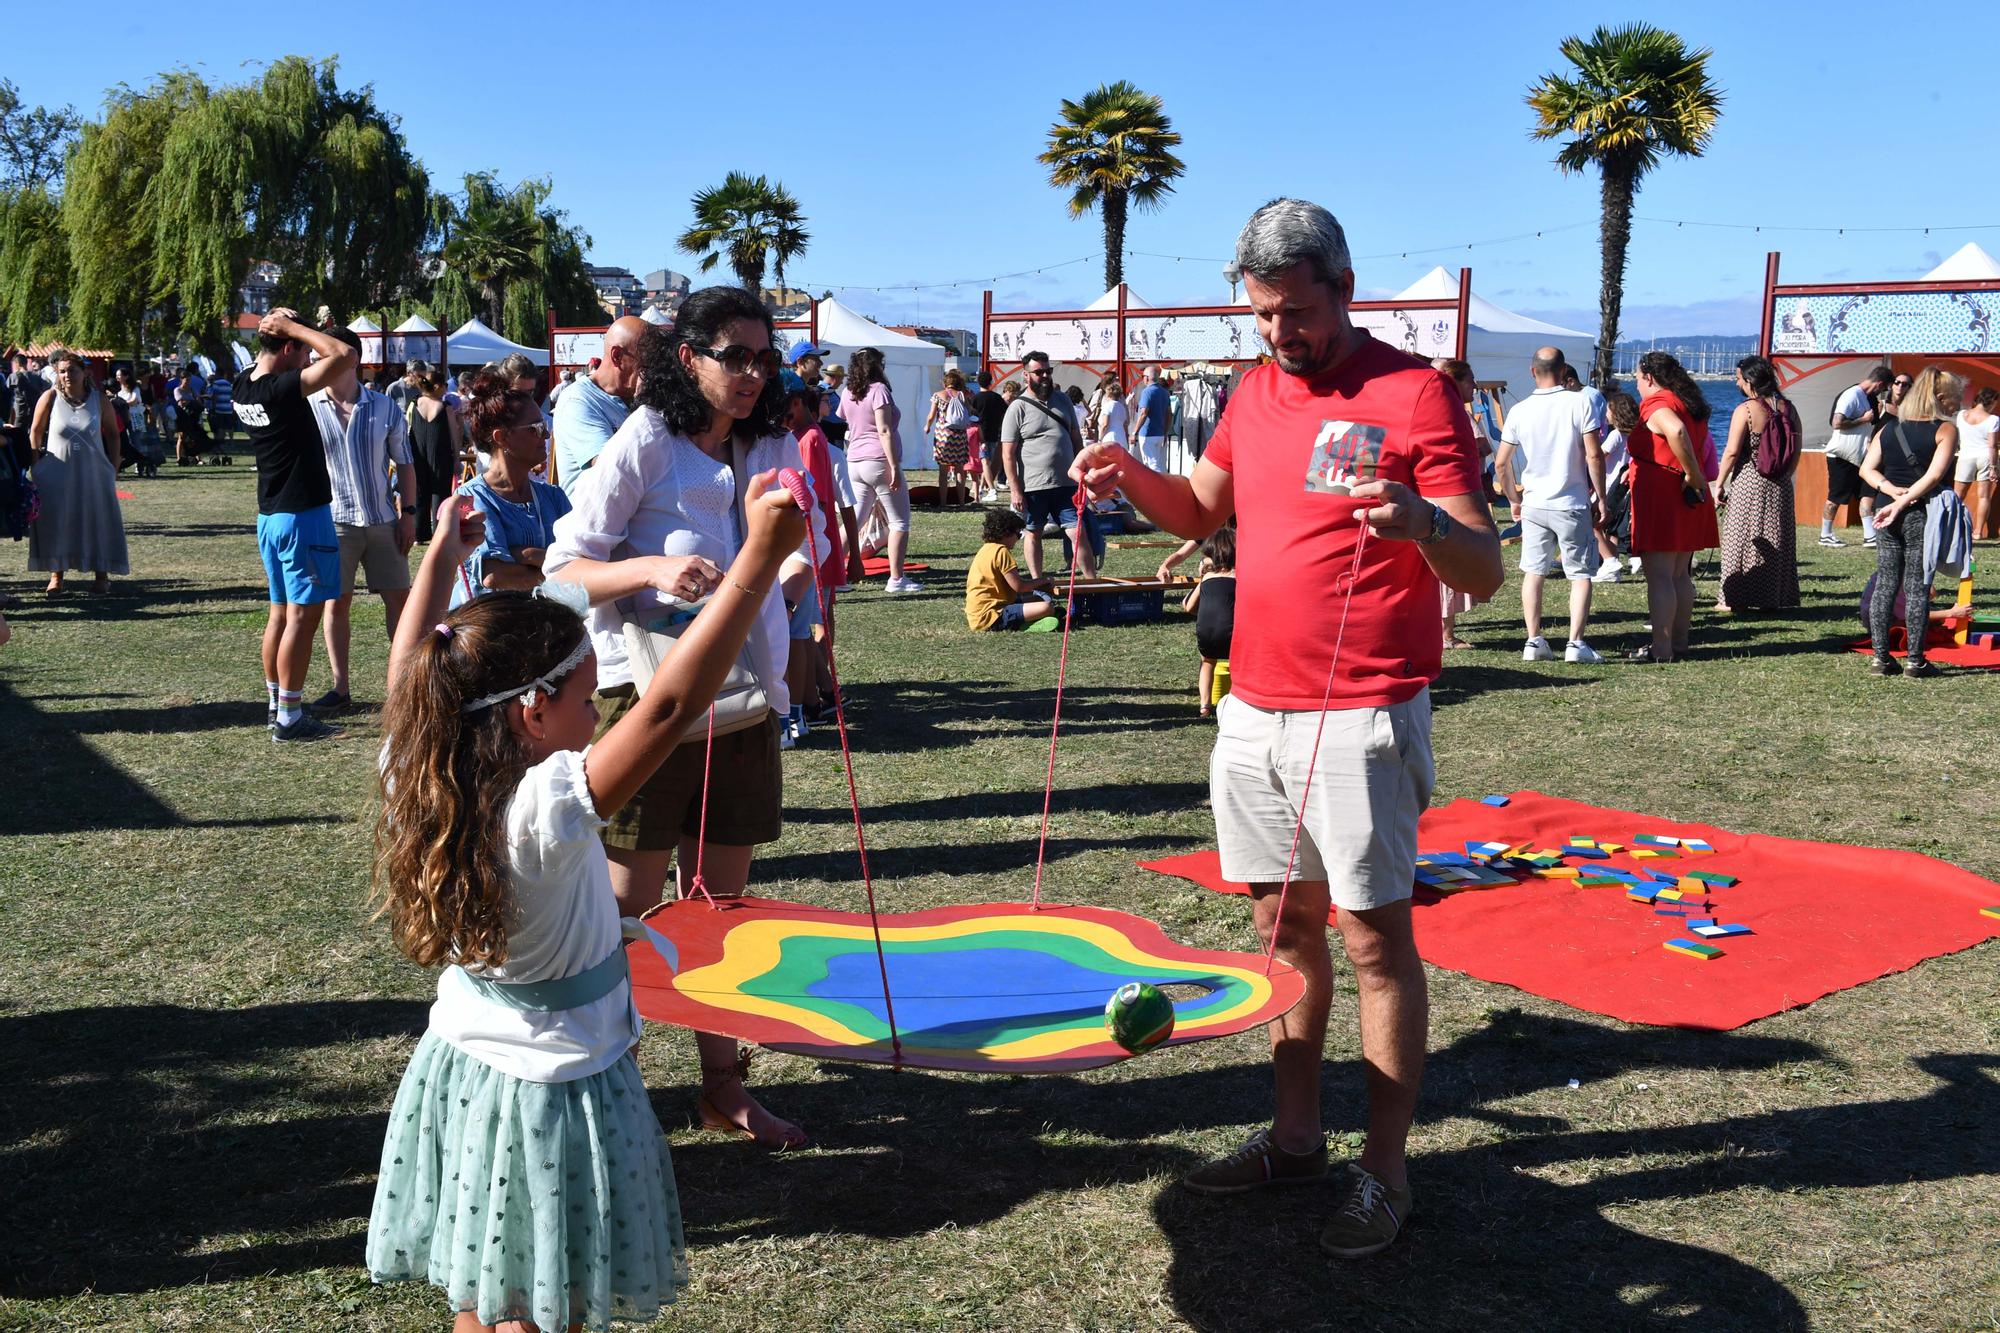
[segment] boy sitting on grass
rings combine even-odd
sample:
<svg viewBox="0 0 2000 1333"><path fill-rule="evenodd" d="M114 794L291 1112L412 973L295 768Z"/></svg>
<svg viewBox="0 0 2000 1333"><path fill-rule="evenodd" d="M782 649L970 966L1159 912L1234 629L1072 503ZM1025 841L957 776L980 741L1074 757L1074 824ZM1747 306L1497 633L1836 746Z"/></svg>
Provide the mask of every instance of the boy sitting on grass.
<svg viewBox="0 0 2000 1333"><path fill-rule="evenodd" d="M968 627L975 631L1021 630L1043 619L1060 615L1063 609L1049 600L1044 590L1052 584L1048 577L1030 581L1020 576L1012 550L1027 525L1021 515L1009 509L993 509L984 516L982 545L970 564L967 577L965 610Z"/></svg>

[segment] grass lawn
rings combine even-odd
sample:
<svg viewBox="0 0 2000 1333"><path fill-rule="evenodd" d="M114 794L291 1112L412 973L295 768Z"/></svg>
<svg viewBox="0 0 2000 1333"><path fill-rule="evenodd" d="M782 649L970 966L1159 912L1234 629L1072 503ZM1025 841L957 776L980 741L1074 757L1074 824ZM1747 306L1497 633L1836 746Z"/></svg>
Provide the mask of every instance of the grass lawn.
<svg viewBox="0 0 2000 1333"><path fill-rule="evenodd" d="M815 1131L817 1149L777 1158L693 1127L694 1044L682 1032L650 1028L640 1058L675 1156L696 1281L663 1329L778 1329L1945 1328L2000 1325L2000 949L1990 943L1724 1035L1634 1027L1436 969L1425 1097L1412 1144L1418 1212L1396 1249L1358 1265L1324 1261L1314 1243L1330 1201L1321 1189L1217 1201L1177 1191L1175 1177L1266 1120L1271 1093L1261 1034L1202 1043L1077 1077L976 1079L761 1058L752 1080L769 1105ZM439 1329L443 1300L420 1284L374 1290L358 1266L385 1113L423 1022L434 979L395 956L365 910L376 719L371 705L335 743L283 748L267 742L256 657L264 611L247 468L125 480L135 574L108 596L45 604L27 575L0 670L7 795L0 875L0 1329ZM1515 591L1460 620L1477 650L1453 655L1436 694L1439 800L1521 788L1738 829L1919 850L1999 879L2000 677L1958 672L1930 682L1870 680L1861 657L1840 652L1872 554L1801 545L1807 607L1784 620L1697 618L1698 657L1669 669L1522 663ZM879 893L892 909L1028 896L1058 637L968 635L960 605L978 517L918 513L913 556L931 562L924 594L891 601L875 585L842 603L842 646ZM1193 629L1180 617L1076 637L1050 844L1049 896L1138 911L1191 945L1254 948L1244 904L1137 870L1134 860L1210 845L1206 726L1193 718ZM787 759L787 832L752 871L758 890L825 904L861 902L836 746L819 735ZM1329 1128L1342 1146L1363 1119L1352 984L1342 968L1324 1078ZM1600 647L1636 644L1644 617L1642 586L1600 589ZM385 656L379 602L356 607L357 695L378 701ZM1894 884L1829 897L1826 910L1894 920ZM1149 571L1161 551L1124 551L1111 572Z"/></svg>

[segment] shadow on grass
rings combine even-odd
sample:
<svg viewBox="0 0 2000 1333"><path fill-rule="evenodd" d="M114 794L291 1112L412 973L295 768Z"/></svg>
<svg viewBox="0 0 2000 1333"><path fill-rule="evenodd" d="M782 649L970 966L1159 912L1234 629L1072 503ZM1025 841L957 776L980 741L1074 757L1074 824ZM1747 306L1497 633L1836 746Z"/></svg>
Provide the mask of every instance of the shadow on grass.
<svg viewBox="0 0 2000 1333"><path fill-rule="evenodd" d="M1210 787L1206 781L1103 784L1073 788L1057 786L1050 805L1051 816L1087 811L1135 815L1182 813L1209 800ZM1039 816L1043 808L1043 792L1040 786L1016 790L971 792L947 797L885 802L864 806L864 818L871 824L903 821L956 823L975 819ZM786 823L851 825L852 815L845 805L832 805L786 810Z"/></svg>
<svg viewBox="0 0 2000 1333"><path fill-rule="evenodd" d="M991 680L853 682L845 686L848 733L857 752L884 753L928 752L973 744L991 736L1015 736L1025 729L1040 728L1045 736L1053 716L1054 690ZM1137 686L1071 686L1064 691L1063 738L1150 731L1196 725L1185 690Z"/></svg>
<svg viewBox="0 0 2000 1333"><path fill-rule="evenodd" d="M825 1150L775 1158L709 1135L674 1148L683 1208L697 1250L732 1240L853 1234L892 1240L994 1222L1036 1197L1158 1181L1152 1216L1174 1250L1164 1286L1179 1315L1196 1328L1221 1331L1399 1325L1528 1326L1555 1309L1566 1327L1621 1327L1670 1318L1695 1327L1803 1327L1802 1307L1769 1275L1712 1249L1649 1238L1606 1216L1621 1207L1740 1189L1787 1191L1918 1183L2000 1171L2000 1140L1979 1131L1996 1113L1998 1055L1936 1053L1916 1061L1939 1085L1911 1100L1719 1115L1701 1122L1573 1132L1561 1114L1524 1117L1502 1105L1520 1096L1664 1069L1747 1072L1824 1059L1817 1046L1792 1039L1632 1028L1506 1012L1431 1057L1424 1118L1474 1117L1499 1132L1415 1162L1420 1209L1394 1249L1360 1265L1324 1260L1313 1241L1338 1202L1331 1186L1209 1200L1172 1185L1197 1154L1161 1139L1189 1133L1235 1134L1269 1115L1269 1072L1257 1062L1187 1071L1168 1052L1095 1078L969 1078L846 1066L810 1083L760 1082L767 1102L815 1129ZM389 1091L313 1074L314 1052L413 1038L425 1019L420 1001L356 1001L278 1005L219 1012L157 1005L0 1015L0 1151L11 1185L0 1236L8 1255L0 1295L29 1298L145 1290L358 1263ZM1335 1125L1362 1123L1361 1069L1352 1061L1328 1067L1324 1092ZM690 1088L662 1088L652 1098L670 1130L686 1125Z"/></svg>
<svg viewBox="0 0 2000 1333"><path fill-rule="evenodd" d="M310 1051L379 1039L413 1037L424 1025L426 1006L414 1001L353 1001L266 1006L231 1012L147 1005L0 1015L0 1165L8 1181L6 1208L0 1210L0 1295L15 1298L139 1291L357 1263L385 1125L387 1093L379 1088L342 1088L300 1071Z"/></svg>
<svg viewBox="0 0 2000 1333"><path fill-rule="evenodd" d="M151 620L171 617L213 615L222 612L262 611L268 604L269 586L259 583L188 584L180 581L114 578L109 594L89 593L87 577L72 573L69 592L58 601L48 601L39 590L22 594L22 606L7 613L16 626L89 620L110 622Z"/></svg>
<svg viewBox="0 0 2000 1333"><path fill-rule="evenodd" d="M985 839L944 849L934 843L906 846L879 846L871 836L868 853L871 876L879 884L941 874L957 877L1014 874L1031 881L1040 839L1032 836L1018 839ZM821 884L861 883L859 858L850 834L828 852L781 854L757 857L751 868L751 886L782 880L805 880ZM1211 846L1213 838L1164 832L1121 837L1049 837L1045 861L1052 866L1091 852L1114 851L1127 860L1146 859Z"/></svg>
<svg viewBox="0 0 2000 1333"><path fill-rule="evenodd" d="M1612 1219L1623 1208L1735 1190L1766 1190L1780 1198L1803 1189L1860 1188L1989 1174L2000 1169L2000 1139L1978 1132L2000 1109L2000 1055L1934 1054L1913 1061L1940 1084L1924 1097L1765 1112L1724 1113L1693 1123L1572 1132L1559 1116L1524 1118L1495 1104L1524 1093L1561 1088L1572 1075L1592 1084L1638 1070L1754 1071L1824 1057L1810 1043L1754 1036L1616 1027L1509 1012L1429 1059L1423 1117L1466 1116L1496 1126L1498 1140L1419 1158L1412 1165L1418 1203L1410 1225L1391 1251L1353 1264L1323 1257L1315 1239L1340 1202L1331 1187L1211 1201L1169 1188L1156 1201L1154 1217L1175 1244L1168 1292L1183 1319L1213 1333L1417 1323L1458 1327L1598 1327L1805 1328L1806 1314L1794 1295L1769 1275L1719 1250L1647 1236ZM1333 1075L1332 1116L1364 1123L1356 1070Z"/></svg>
<svg viewBox="0 0 2000 1333"><path fill-rule="evenodd" d="M53 834L125 829L281 827L346 822L342 815L304 814L232 819L191 818L181 814L83 739L84 732L189 732L260 725L263 711L255 702L224 702L168 708L106 708L64 713L45 712L0 681L0 733L17 739L11 750L10 795L0 830L10 834Z"/></svg>

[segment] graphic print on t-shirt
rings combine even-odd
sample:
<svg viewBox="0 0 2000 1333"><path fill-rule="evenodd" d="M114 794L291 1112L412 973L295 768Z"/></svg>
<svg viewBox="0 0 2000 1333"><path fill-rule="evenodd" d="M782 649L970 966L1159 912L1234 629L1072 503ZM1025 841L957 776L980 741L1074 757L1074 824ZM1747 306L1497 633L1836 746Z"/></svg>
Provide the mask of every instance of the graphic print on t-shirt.
<svg viewBox="0 0 2000 1333"><path fill-rule="evenodd" d="M1385 427L1335 420L1323 420L1309 464L1305 488L1310 493L1348 495L1353 486L1375 479L1386 436Z"/></svg>

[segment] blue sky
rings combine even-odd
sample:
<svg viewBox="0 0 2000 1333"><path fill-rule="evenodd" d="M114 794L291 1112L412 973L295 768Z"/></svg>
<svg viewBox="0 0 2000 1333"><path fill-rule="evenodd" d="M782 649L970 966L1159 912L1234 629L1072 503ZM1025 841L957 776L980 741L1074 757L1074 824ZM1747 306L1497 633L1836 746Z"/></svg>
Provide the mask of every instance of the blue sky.
<svg viewBox="0 0 2000 1333"><path fill-rule="evenodd" d="M595 5L347 5L333 30L308 6L267 6L194 29L173 6L100 5L76 23L10 23L0 38L0 62L27 102L68 103L95 114L106 88L186 63L216 82L237 81L279 54L338 55L343 83L371 83L436 180L483 168L553 178L556 202L594 237L594 262L692 271L672 241L689 219L689 194L735 168L774 175L802 200L814 243L789 276L882 318L977 326L981 278L1044 267L994 284L998 308L1051 308L1087 301L1102 290L1097 220L1071 220L1035 160L1060 99L1123 76L1164 97L1189 171L1164 210L1134 218L1127 247L1191 260L1128 255L1127 280L1153 304L1222 299L1221 264L1246 213L1274 194L1298 194L1329 205L1346 224L1362 287L1391 292L1438 264L1472 266L1476 290L1502 306L1595 326L1597 179L1558 175L1550 146L1530 141L1523 94L1568 34L1642 15L1592 6L1387 5L1369 11L1258 3L1022 8L885 4L831 7ZM1627 288L1625 336L1753 332L1765 251L1780 248L1787 278L1912 278L1971 238L2000 254L2000 196L1989 137L2000 87L1989 60L1991 5L1932 3L1917 34L1890 7L1834 3L1678 5L1670 26L1716 53L1710 67L1728 102L1708 156L1659 168L1640 193L1639 216L1784 227L1939 227L1939 231L1840 235L1637 223ZM913 293L888 288L965 279L966 285Z"/></svg>

